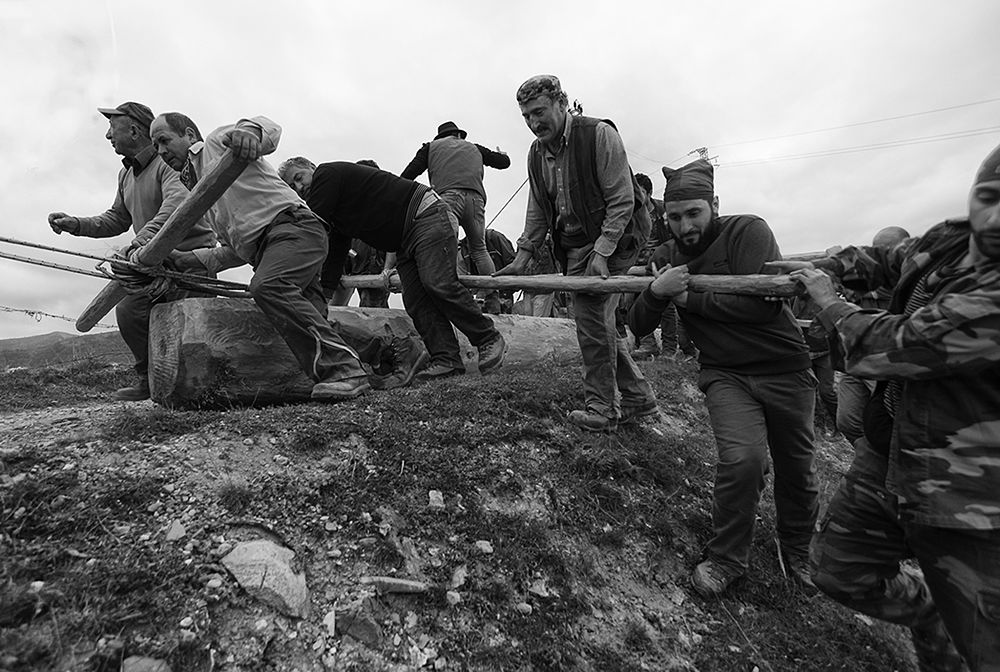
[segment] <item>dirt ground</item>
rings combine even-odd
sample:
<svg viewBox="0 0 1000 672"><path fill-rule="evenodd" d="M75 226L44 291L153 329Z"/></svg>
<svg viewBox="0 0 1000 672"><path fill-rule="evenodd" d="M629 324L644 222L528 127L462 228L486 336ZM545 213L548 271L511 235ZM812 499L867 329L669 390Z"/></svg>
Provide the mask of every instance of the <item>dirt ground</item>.
<svg viewBox="0 0 1000 672"><path fill-rule="evenodd" d="M904 632L852 614L821 596L807 596L782 575L777 556L769 491L761 505L750 573L721 600L705 601L692 592L687 578L708 536L714 449L691 362L662 358L642 365L659 397L663 417L608 436L588 435L566 424L564 414L581 402L578 367L547 364L366 395L353 403L177 412L152 405L105 402L124 373L94 364L70 370L5 373L0 404L0 670L118 670L130 655L160 659L178 671L311 670L899 670L914 670ZM219 562L238 542L265 538L292 549L309 588L309 616L293 618L251 596ZM826 499L849 460L848 444L824 437L817 442ZM384 592L366 578L376 575L421 581L428 589L415 595Z"/></svg>

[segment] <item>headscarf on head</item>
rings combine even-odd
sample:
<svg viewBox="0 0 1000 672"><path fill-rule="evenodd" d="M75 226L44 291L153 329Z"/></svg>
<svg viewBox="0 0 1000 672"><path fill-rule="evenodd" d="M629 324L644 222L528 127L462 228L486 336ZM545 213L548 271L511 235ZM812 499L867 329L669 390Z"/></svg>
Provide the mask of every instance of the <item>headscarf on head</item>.
<svg viewBox="0 0 1000 672"><path fill-rule="evenodd" d="M662 171L666 181L663 200L666 202L702 199L711 204L714 199L714 169L711 163L704 159L699 159L677 169L663 167Z"/></svg>
<svg viewBox="0 0 1000 672"><path fill-rule="evenodd" d="M554 101L565 99L565 95L561 88L560 80L555 75L536 75L523 83L517 91L516 96L517 103L522 105L539 96L545 95Z"/></svg>
<svg viewBox="0 0 1000 672"><path fill-rule="evenodd" d="M1000 146L996 146L982 163L976 174L974 184L979 184L984 182L1000 180Z"/></svg>

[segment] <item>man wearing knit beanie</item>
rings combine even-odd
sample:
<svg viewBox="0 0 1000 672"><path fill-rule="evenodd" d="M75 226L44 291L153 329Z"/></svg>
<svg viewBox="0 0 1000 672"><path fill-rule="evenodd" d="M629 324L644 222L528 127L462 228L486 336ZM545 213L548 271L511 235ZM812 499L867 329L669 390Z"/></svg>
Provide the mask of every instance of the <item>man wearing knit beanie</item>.
<svg viewBox="0 0 1000 672"><path fill-rule="evenodd" d="M865 614L910 628L920 671L1000 671L1000 447L1000 149L995 147L977 171L968 200L968 216L948 220L892 248L849 247L829 258L812 262L783 262L778 268L791 270L822 309L816 321L826 329L845 373L881 380L865 411L864 435L855 442L855 459L827 509L827 522L814 539L811 552L816 585L834 599ZM825 271L836 275L850 289L895 288L887 311L864 311L838 298ZM917 558L921 573L899 563L906 558Z"/></svg>
<svg viewBox="0 0 1000 672"><path fill-rule="evenodd" d="M720 216L714 189L714 166L700 159L677 170L663 168L667 182L664 194L665 219L675 239L654 251L649 266L656 277L629 311L629 325L638 338L654 329L668 305L675 305L689 337L699 349L699 387L705 394L719 456L714 491L713 532L704 557L692 574L692 586L704 597L716 597L747 571L756 513L770 459L773 468L777 530L786 567L803 588L814 591L809 575L808 550L818 511L818 490L814 468L813 421L816 382L804 339L787 304L754 297L688 290L688 273L736 275L761 273L765 263L782 258L768 223L754 215Z"/></svg>
<svg viewBox="0 0 1000 672"><path fill-rule="evenodd" d="M625 273L637 257L649 235L651 225L644 194L632 175L622 141L614 125L606 120L569 114L566 96L557 77L539 74L523 83L515 95L523 118L536 138L528 151L528 171L530 187L524 232L518 240L516 259L496 274L524 274L535 250L544 245L546 237L551 231L554 253L567 276L606 276ZM585 408L571 411L567 420L586 431L613 432L619 424L659 413L654 393L631 357L625 339L617 336L615 313L619 295L575 293L574 298L575 321L583 362Z"/></svg>

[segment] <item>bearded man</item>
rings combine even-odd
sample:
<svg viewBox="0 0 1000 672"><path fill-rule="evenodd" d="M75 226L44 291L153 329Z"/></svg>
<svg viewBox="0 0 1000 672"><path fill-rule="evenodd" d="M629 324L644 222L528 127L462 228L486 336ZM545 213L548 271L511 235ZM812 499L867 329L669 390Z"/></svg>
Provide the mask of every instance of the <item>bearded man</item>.
<svg viewBox="0 0 1000 672"><path fill-rule="evenodd" d="M713 533L704 557L692 573L693 588L704 597L720 596L747 569L758 503L768 468L768 452L773 466L777 530L786 566L805 589L814 590L809 575L808 550L818 511L818 490L814 468L813 420L816 384L806 344L787 304L757 297L688 290L689 273L736 275L761 273L766 262L781 259L779 248L766 221L754 215L719 216L712 164L702 158L677 170L663 169L667 182L664 194L665 218L674 239L653 252L649 266L656 278L631 307L627 321L637 338L653 331L672 302L688 335L700 352L699 388L704 392L718 451L712 515Z"/></svg>

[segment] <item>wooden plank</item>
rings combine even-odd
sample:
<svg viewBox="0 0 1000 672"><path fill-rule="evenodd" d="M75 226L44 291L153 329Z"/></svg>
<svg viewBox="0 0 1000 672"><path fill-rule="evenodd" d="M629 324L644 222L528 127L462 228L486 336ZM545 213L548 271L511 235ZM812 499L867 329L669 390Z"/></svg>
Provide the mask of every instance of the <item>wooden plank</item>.
<svg viewBox="0 0 1000 672"><path fill-rule="evenodd" d="M164 261L179 243L183 241L193 227L242 173L248 162L236 158L228 149L215 166L202 177L185 199L169 217L160 230L141 250L137 261L143 265L154 266ZM119 282L111 280L81 313L76 323L77 331L87 332L128 294Z"/></svg>
<svg viewBox="0 0 1000 672"><path fill-rule="evenodd" d="M613 276L606 279L596 277L552 275L494 276L460 275L459 280L465 287L477 289L523 290L533 293L561 291L596 293L638 293L645 289L653 279L649 276ZM787 276L769 275L690 275L689 287L695 291L770 297L794 297L802 292L798 283ZM383 288L383 283L380 275L343 276L342 281L345 287L364 288ZM393 276L392 291L401 291L398 276Z"/></svg>

